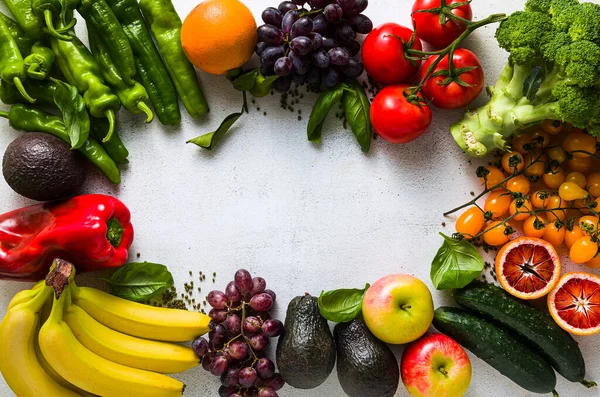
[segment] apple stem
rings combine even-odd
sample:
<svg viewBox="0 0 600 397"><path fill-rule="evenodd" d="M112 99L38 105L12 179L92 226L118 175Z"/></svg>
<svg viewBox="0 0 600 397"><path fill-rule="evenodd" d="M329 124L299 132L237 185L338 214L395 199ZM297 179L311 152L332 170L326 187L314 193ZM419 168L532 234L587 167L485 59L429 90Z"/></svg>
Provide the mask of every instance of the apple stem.
<svg viewBox="0 0 600 397"><path fill-rule="evenodd" d="M407 305L402 305L401 308L403 310L410 309L413 307L409 304L405 304Z"/></svg>
<svg viewBox="0 0 600 397"><path fill-rule="evenodd" d="M444 368L446 367L441 366L443 367L439 367L438 370L444 375L448 375L448 373L446 369Z"/></svg>

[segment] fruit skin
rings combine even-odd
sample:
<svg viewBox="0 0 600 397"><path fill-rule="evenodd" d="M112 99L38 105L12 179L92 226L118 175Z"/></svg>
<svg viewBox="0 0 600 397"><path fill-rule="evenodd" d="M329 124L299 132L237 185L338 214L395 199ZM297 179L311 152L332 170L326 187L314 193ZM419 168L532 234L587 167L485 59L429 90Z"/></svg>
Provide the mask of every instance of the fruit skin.
<svg viewBox="0 0 600 397"><path fill-rule="evenodd" d="M72 283L71 287L73 302L102 324L112 329L129 335L147 339L170 342L184 342L192 340L210 331L213 325L210 317L201 313L183 310L160 308L125 300L96 289L85 287L78 287Z"/></svg>
<svg viewBox="0 0 600 397"><path fill-rule="evenodd" d="M538 353L533 350L522 340L503 328L487 320L478 317L462 309L449 307L441 307L436 309L433 324L436 329L452 338L466 348L524 389L536 393L551 393L556 385L556 376L551 366Z"/></svg>
<svg viewBox="0 0 600 397"><path fill-rule="evenodd" d="M131 397L137 396L160 397L178 397L183 393L184 385L180 382L167 376L137 369L130 368L107 360L86 349L75 337L69 327L63 320L63 313L71 294L71 289L67 288L59 299L55 298L50 316L40 330L39 337L40 349L48 362L60 376L74 385L97 395Z"/></svg>
<svg viewBox="0 0 600 397"><path fill-rule="evenodd" d="M46 373L37 358L35 350L35 340L40 323L41 312L44 304L51 296L53 291L50 287L46 287L37 295L33 299L15 306L9 310L0 327L0 371L6 382L17 396L24 397L54 396L59 397L78 397L78 394L60 385Z"/></svg>
<svg viewBox="0 0 600 397"><path fill-rule="evenodd" d="M99 323L82 309L74 304L65 309L64 320L80 343L89 350L110 361L130 367L159 373L168 374L183 372L198 365L200 360L191 348L180 345L137 338L113 330Z"/></svg>
<svg viewBox="0 0 600 397"><path fill-rule="evenodd" d="M409 83L412 78L416 75L421 63L420 59L413 63L405 57L404 43L409 43L414 32L410 29L395 23L386 23L377 27L371 31L364 41L362 49L362 58L365 69L369 75L382 84L392 84ZM422 46L418 37L415 37L412 48L416 50L422 50Z"/></svg>
<svg viewBox="0 0 600 397"><path fill-rule="evenodd" d="M433 303L431 294L428 288L422 281L415 277L403 274L397 274L383 277L372 285L368 290L363 300L362 310L365 322L373 334L382 341L392 344L403 344L411 342L422 336L428 329L433 318Z"/></svg>
<svg viewBox="0 0 600 397"><path fill-rule="evenodd" d="M318 306L318 298L308 295L295 297L289 304L287 310L283 335L279 339L276 352L276 360L279 371L287 383L294 388L305 389L312 389L322 384L329 376L333 370L336 358L336 350L333 337L326 319L321 316Z"/></svg>
<svg viewBox="0 0 600 397"><path fill-rule="evenodd" d="M250 10L241 2L237 0L206 0L199 4L196 8L192 10L183 23L181 34L182 46L188 58L196 67L205 72L213 74L223 74L230 70L244 65L253 55L257 41L257 27L256 22Z"/></svg>
<svg viewBox="0 0 600 397"><path fill-rule="evenodd" d="M412 9L412 16L413 26L415 26L417 34L425 41L435 47L444 48L451 44L455 40L467 29L463 23L456 23L448 19L443 25L440 22L440 15L435 13L419 12L415 12L421 10L428 10L442 6L440 0L416 0ZM468 4L455 8L452 13L464 19L472 20L472 10L470 4ZM449 5L463 2L460 0L450 0L445 3Z"/></svg>
<svg viewBox="0 0 600 397"><path fill-rule="evenodd" d="M571 382L581 382L585 375L585 363L578 345L571 335L560 328L548 313L535 308L513 297L501 288L494 285L482 282L473 282L468 286L454 292L454 297L458 305L468 310L498 322L503 326L513 331L537 347L547 360L557 372Z"/></svg>
<svg viewBox="0 0 600 397"><path fill-rule="evenodd" d="M334 329L334 338L337 351L337 366L338 378L345 393L351 397L393 397L398 388L400 377L398 363L393 353L386 344L375 337L362 319L355 319L350 322L337 324Z"/></svg>
<svg viewBox="0 0 600 397"><path fill-rule="evenodd" d="M460 397L465 394L471 382L472 370L470 359L460 345L448 336L441 334L429 334L407 346L404 351L401 364L401 370L403 382L410 394L414 397Z"/></svg>

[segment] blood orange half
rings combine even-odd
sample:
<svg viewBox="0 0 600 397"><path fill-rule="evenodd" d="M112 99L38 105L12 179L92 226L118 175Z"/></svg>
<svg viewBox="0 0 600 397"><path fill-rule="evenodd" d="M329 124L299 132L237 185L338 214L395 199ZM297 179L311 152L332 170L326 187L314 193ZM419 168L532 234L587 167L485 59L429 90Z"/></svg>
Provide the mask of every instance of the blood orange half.
<svg viewBox="0 0 600 397"><path fill-rule="evenodd" d="M600 332L600 277L586 273L568 273L563 276L556 287L548 296L548 306L550 313L558 325L565 330L576 335L592 335Z"/></svg>
<svg viewBox="0 0 600 397"><path fill-rule="evenodd" d="M495 266L498 279L503 288L512 295L527 300L540 298L548 294L558 283L561 269L559 256L552 245L542 239L530 237L522 237L505 244L497 255Z"/></svg>

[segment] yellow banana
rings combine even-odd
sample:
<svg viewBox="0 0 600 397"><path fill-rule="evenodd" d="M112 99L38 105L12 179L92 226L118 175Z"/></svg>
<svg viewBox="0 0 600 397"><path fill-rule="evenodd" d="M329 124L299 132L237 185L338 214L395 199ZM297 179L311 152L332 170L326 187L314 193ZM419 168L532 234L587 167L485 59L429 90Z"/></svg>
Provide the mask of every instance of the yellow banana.
<svg viewBox="0 0 600 397"><path fill-rule="evenodd" d="M9 303L8 310L17 305L21 303L26 302L35 297L43 285L45 285L45 279L35 284L31 289L27 290L23 290L17 293L12 299Z"/></svg>
<svg viewBox="0 0 600 397"><path fill-rule="evenodd" d="M175 309L160 308L133 302L117 297L96 289L84 287L78 287L73 284L71 288L74 303L80 307L99 322L112 329L133 336L148 339L171 342L183 342L192 340L210 331L211 327L211 318L201 313Z"/></svg>
<svg viewBox="0 0 600 397"><path fill-rule="evenodd" d="M48 362L64 379L80 388L104 397L178 397L183 393L184 385L180 382L167 376L124 366L105 359L88 350L78 341L69 327L63 320L63 316L66 303L70 298L71 290L67 288L59 299L54 300L52 311L49 318L40 330L39 339L41 351Z"/></svg>
<svg viewBox="0 0 600 397"><path fill-rule="evenodd" d="M71 329L75 336L83 346L100 356L106 359L129 367L166 374L182 372L199 365L199 359L191 348L172 343L153 341L127 335L113 330L98 322L78 306L72 304L65 309L64 320Z"/></svg>
<svg viewBox="0 0 600 397"><path fill-rule="evenodd" d="M78 394L60 385L46 373L38 361L35 350L35 341L40 322L40 312L45 302L52 294L52 288L48 287L40 290L33 299L15 306L7 313L0 329L0 370L6 382L16 395L20 397L37 397L41 396L64 397L78 397Z"/></svg>

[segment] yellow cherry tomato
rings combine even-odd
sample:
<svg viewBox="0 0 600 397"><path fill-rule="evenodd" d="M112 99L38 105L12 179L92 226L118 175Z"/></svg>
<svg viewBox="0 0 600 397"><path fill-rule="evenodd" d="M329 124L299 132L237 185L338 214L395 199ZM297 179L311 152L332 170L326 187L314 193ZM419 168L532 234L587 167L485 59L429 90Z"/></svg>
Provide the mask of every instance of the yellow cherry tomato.
<svg viewBox="0 0 600 397"><path fill-rule="evenodd" d="M523 226L523 230L524 234L528 237L542 238L545 234L546 224L545 219L541 216L538 215L537 217L532 215L528 219L524 221Z"/></svg>
<svg viewBox="0 0 600 397"><path fill-rule="evenodd" d="M532 138L533 146L536 148L545 148L549 145L550 141L550 137L549 134L543 131L537 131L533 133Z"/></svg>
<svg viewBox="0 0 600 397"><path fill-rule="evenodd" d="M569 134L563 143L562 147L566 151L572 154L574 158L589 158L590 154L596 154L596 139L587 133L574 130L574 131Z"/></svg>
<svg viewBox="0 0 600 397"><path fill-rule="evenodd" d="M544 234L543 239L551 244L556 248L560 247L564 243L566 233L566 229L564 225L561 225L561 228L557 227L556 222L552 223L552 222L546 226Z"/></svg>
<svg viewBox="0 0 600 397"><path fill-rule="evenodd" d="M584 236L576 241L571 248L569 255L571 260L575 263L579 264L583 264L590 261L595 257L598 252L598 243L592 241L591 236Z"/></svg>
<svg viewBox="0 0 600 397"><path fill-rule="evenodd" d="M522 171L525 165L523 156L517 152L506 152L503 156L501 162L503 170L510 175L517 173Z"/></svg>
<svg viewBox="0 0 600 397"><path fill-rule="evenodd" d="M545 164L547 157L546 155L539 156L537 153L528 153L524 155L525 172L524 170L525 175L529 176L533 176L540 177L544 174L545 170Z"/></svg>
<svg viewBox="0 0 600 397"><path fill-rule="evenodd" d="M458 219L456 225L456 232L462 234L466 239L470 239L477 235L483 228L485 224L484 213L477 207L472 207L465 211Z"/></svg>
<svg viewBox="0 0 600 397"><path fill-rule="evenodd" d="M579 172L571 172L567 174L566 178L566 182L572 182L574 183L581 188L584 189L587 187L587 179L585 175Z"/></svg>
<svg viewBox="0 0 600 397"><path fill-rule="evenodd" d="M502 171L497 167L493 166L489 166L485 168L489 171L489 173L484 180L484 178L480 178L481 184L488 188L492 188L494 186L501 184L506 177Z"/></svg>
<svg viewBox="0 0 600 397"><path fill-rule="evenodd" d="M549 189L554 190L558 189L562 183L564 183L566 179L565 171L560 167L555 167L548 172L544 173L543 177L543 181Z"/></svg>
<svg viewBox="0 0 600 397"><path fill-rule="evenodd" d="M486 231L483 235L483 239L486 244L497 247L506 244L510 239L509 228L512 229L512 228L508 222L503 225L501 221L495 221L490 223L486 229Z"/></svg>
<svg viewBox="0 0 600 397"><path fill-rule="evenodd" d="M485 202L484 207L484 212L492 212L492 219L498 219L505 215L509 210L510 205L512 201L511 194L507 191L503 189L499 189L491 192Z"/></svg>
<svg viewBox="0 0 600 397"><path fill-rule="evenodd" d="M535 192L531 195L531 202L534 207L534 208L539 209L546 208L549 202L549 199L551 196L550 192L544 190L540 190Z"/></svg>
<svg viewBox="0 0 600 397"><path fill-rule="evenodd" d="M515 193L520 193L525 195L529 194L531 187L531 183L527 177L523 175L518 175L508 180L505 184L505 188L509 191Z"/></svg>
<svg viewBox="0 0 600 397"><path fill-rule="evenodd" d="M512 219L516 221L523 221L530 217L530 213L533 209L533 205L529 199L514 199L511 203L509 208L509 212L511 216L516 215ZM519 202L522 205L518 206Z"/></svg>
<svg viewBox="0 0 600 397"><path fill-rule="evenodd" d="M565 244L570 250L576 241L585 236L585 235L582 230L578 225L574 225L573 229L571 230L566 230L565 235Z"/></svg>
<svg viewBox="0 0 600 397"><path fill-rule="evenodd" d="M596 172L591 174L590 174L587 179L587 187L588 191L592 196L596 197L600 197L600 172Z"/></svg>
<svg viewBox="0 0 600 397"><path fill-rule="evenodd" d="M522 154L524 154L528 153L528 149L527 151L525 147L527 145L532 145L532 135L527 133L514 137L512 141L512 149Z"/></svg>
<svg viewBox="0 0 600 397"><path fill-rule="evenodd" d="M560 196L550 196L546 210L553 210L546 213L546 217L551 221L558 219L564 221L566 217L566 210L563 209L569 207L567 204ZM560 210L559 208L564 208Z"/></svg>
<svg viewBox="0 0 600 397"><path fill-rule="evenodd" d="M553 147L547 151L547 154L550 159L555 161L560 164L562 164L567 159L567 155L565 151L560 147Z"/></svg>
<svg viewBox="0 0 600 397"><path fill-rule="evenodd" d="M595 269L600 268L600 256L598 255L591 260L585 263L585 266Z"/></svg>
<svg viewBox="0 0 600 397"><path fill-rule="evenodd" d="M571 159L564 162L563 164L568 170L573 171L585 173L589 172L592 166L592 157L580 158L575 157Z"/></svg>
<svg viewBox="0 0 600 397"><path fill-rule="evenodd" d="M599 222L599 218L596 216L591 215L587 215L580 218L578 223L581 228L585 234L589 235L595 233L598 229Z"/></svg>
<svg viewBox="0 0 600 397"><path fill-rule="evenodd" d="M588 197L589 193L580 187L574 182L564 182L559 188L559 195L563 200L570 201L581 199Z"/></svg>
<svg viewBox="0 0 600 397"><path fill-rule="evenodd" d="M576 209L575 211L577 211L585 215L589 214L589 210L587 208L588 204L585 199L580 199L573 201L572 206L572 207Z"/></svg>
<svg viewBox="0 0 600 397"><path fill-rule="evenodd" d="M544 120L541 125L542 129L542 130L551 135L556 135L560 134L563 130L564 125L561 121L557 120Z"/></svg>

